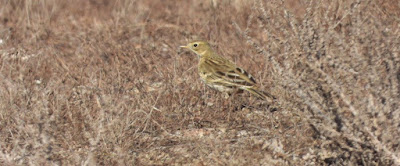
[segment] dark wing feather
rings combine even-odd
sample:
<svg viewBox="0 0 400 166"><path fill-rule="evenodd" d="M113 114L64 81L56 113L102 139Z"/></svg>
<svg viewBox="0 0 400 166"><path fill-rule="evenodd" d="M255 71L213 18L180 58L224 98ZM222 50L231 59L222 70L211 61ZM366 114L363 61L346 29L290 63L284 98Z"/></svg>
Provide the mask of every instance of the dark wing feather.
<svg viewBox="0 0 400 166"><path fill-rule="evenodd" d="M236 67L236 65L229 61L225 59L219 58L212 58L204 60L204 64L212 71L209 72L212 72L225 82L231 85L238 86L252 86L257 83L256 82L253 76L242 69L238 67Z"/></svg>

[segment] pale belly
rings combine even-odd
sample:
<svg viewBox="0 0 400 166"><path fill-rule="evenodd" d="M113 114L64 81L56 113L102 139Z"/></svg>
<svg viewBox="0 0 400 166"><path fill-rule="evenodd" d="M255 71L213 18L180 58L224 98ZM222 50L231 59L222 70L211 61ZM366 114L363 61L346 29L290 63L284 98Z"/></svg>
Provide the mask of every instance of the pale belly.
<svg viewBox="0 0 400 166"><path fill-rule="evenodd" d="M218 91L223 92L230 93L236 91L234 90L238 90L233 86L225 86L220 84L218 80L209 79L212 78L212 74L210 73L205 72L201 72L200 66L199 64L199 69L198 69L200 77L202 81L203 82L208 86ZM208 81L206 80L208 77Z"/></svg>
<svg viewBox="0 0 400 166"><path fill-rule="evenodd" d="M221 85L220 85L214 83L208 82L204 79L201 76L201 79L205 84L213 89L217 90L221 92L225 92L229 93L235 91L235 88L233 87L229 87Z"/></svg>

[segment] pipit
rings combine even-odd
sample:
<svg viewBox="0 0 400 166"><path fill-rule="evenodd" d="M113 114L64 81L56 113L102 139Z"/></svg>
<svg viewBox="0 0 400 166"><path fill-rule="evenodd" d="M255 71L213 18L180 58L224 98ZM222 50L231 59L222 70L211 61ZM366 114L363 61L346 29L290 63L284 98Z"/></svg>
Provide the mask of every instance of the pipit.
<svg viewBox="0 0 400 166"><path fill-rule="evenodd" d="M275 98L271 95L262 91L257 87L256 82L253 76L241 68L236 66L234 63L215 53L208 43L204 41L197 41L189 43L185 46L180 46L181 48L185 48L190 50L197 54L199 58L198 69L199 74L202 81L208 86L219 91L224 93L231 94L239 90L245 90L249 92L259 98L271 102Z"/></svg>

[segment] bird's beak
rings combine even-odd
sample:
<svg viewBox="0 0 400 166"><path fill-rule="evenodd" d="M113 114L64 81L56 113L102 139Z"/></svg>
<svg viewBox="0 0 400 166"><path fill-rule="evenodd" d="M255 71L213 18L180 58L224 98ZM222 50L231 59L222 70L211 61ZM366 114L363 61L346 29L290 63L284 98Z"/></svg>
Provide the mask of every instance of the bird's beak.
<svg viewBox="0 0 400 166"><path fill-rule="evenodd" d="M189 48L186 46L180 46L180 48Z"/></svg>

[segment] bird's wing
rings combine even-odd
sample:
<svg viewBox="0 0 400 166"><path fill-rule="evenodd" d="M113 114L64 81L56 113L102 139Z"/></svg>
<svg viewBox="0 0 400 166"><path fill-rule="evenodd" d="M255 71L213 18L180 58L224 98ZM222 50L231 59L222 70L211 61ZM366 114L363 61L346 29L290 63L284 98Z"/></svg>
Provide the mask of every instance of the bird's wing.
<svg viewBox="0 0 400 166"><path fill-rule="evenodd" d="M252 86L257 83L256 82L253 76L241 68L238 67L233 63L228 60L221 58L208 58L210 59L205 59L203 63L204 67L209 69L209 72L213 73L211 79L215 80L217 82L221 82L221 81L232 86Z"/></svg>

